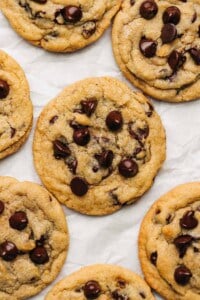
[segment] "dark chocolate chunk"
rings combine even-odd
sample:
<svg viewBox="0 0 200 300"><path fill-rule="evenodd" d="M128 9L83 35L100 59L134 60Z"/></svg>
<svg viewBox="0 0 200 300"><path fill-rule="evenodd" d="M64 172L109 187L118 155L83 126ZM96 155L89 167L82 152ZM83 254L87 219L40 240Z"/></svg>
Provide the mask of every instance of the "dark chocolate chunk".
<svg viewBox="0 0 200 300"><path fill-rule="evenodd" d="M80 7L74 6L68 6L64 7L61 11L61 13L63 17L66 22L75 23L79 22L81 20L82 16L82 11Z"/></svg>
<svg viewBox="0 0 200 300"><path fill-rule="evenodd" d="M36 247L32 250L31 250L29 254L31 261L35 263L36 264L44 264L48 262L49 261L49 257L47 252L45 248L42 246L38 246Z"/></svg>
<svg viewBox="0 0 200 300"><path fill-rule="evenodd" d="M184 286L188 284L192 275L191 271L184 265L180 265L182 266L177 267L174 273L174 278L176 282L180 285Z"/></svg>
<svg viewBox="0 0 200 300"><path fill-rule="evenodd" d="M198 221L194 216L194 211L190 210L192 211L187 211L180 220L180 226L185 229L193 229L198 225Z"/></svg>
<svg viewBox="0 0 200 300"><path fill-rule="evenodd" d="M53 143L54 156L56 159L60 159L65 158L71 154L71 151L66 143L67 142L63 142L59 140L55 140Z"/></svg>
<svg viewBox="0 0 200 300"><path fill-rule="evenodd" d="M98 282L93 280L89 281L85 284L83 288L85 297L88 299L95 299L99 297L97 296L99 296L101 292L101 288Z"/></svg>
<svg viewBox="0 0 200 300"><path fill-rule="evenodd" d="M158 11L158 7L155 1L151 0L147 0L143 2L140 7L140 13L142 17L148 20L152 19L153 18L154 18Z"/></svg>
<svg viewBox="0 0 200 300"><path fill-rule="evenodd" d="M189 235L182 235L178 236L178 237L174 239L174 243L178 250L180 255L180 258L183 258L187 250L187 249L191 244L193 240L193 237Z"/></svg>
<svg viewBox="0 0 200 300"><path fill-rule="evenodd" d="M151 263L154 265L156 265L157 261L157 255L158 257L157 251L153 252L152 251L150 258Z"/></svg>
<svg viewBox="0 0 200 300"><path fill-rule="evenodd" d="M58 118L58 116L56 115L52 117L49 122L50 124L54 124Z"/></svg>
<svg viewBox="0 0 200 300"><path fill-rule="evenodd" d="M175 25L179 23L180 21L181 13L178 7L174 6L171 6L169 7L164 11L163 16L163 20L164 24L171 23Z"/></svg>
<svg viewBox="0 0 200 300"><path fill-rule="evenodd" d="M119 163L118 167L119 173L123 176L127 178L130 178L135 176L138 172L138 166L136 162L133 160L128 158L123 160Z"/></svg>
<svg viewBox="0 0 200 300"><path fill-rule="evenodd" d="M18 211L16 212L9 218L9 222L10 226L11 227L15 229L20 231L26 228L28 224L28 219L26 213L22 211Z"/></svg>
<svg viewBox="0 0 200 300"><path fill-rule="evenodd" d="M5 81L0 79L0 99L3 99L7 97L9 93L10 89L8 83Z"/></svg>
<svg viewBox="0 0 200 300"><path fill-rule="evenodd" d="M0 214L2 214L4 210L5 206L3 202L1 200L0 203Z"/></svg>
<svg viewBox="0 0 200 300"><path fill-rule="evenodd" d="M168 59L168 63L171 68L174 72L178 70L178 68L179 68L183 65L186 60L186 57L184 56L179 52L175 50L173 50L169 56Z"/></svg>
<svg viewBox="0 0 200 300"><path fill-rule="evenodd" d="M6 241L1 244L0 245L0 256L3 260L7 261L11 261L15 259L16 258L18 254L18 250L15 244L9 241Z"/></svg>
<svg viewBox="0 0 200 300"><path fill-rule="evenodd" d="M154 57L156 53L157 47L157 42L152 40L153 39L149 39L142 37L140 41L139 47L141 52L145 57L150 58Z"/></svg>
<svg viewBox="0 0 200 300"><path fill-rule="evenodd" d="M174 24L170 23L165 24L162 28L161 33L161 38L163 43L169 43L173 41L175 38L176 40L177 34L177 30Z"/></svg>
<svg viewBox="0 0 200 300"><path fill-rule="evenodd" d="M112 163L114 156L113 151L109 150L105 150L103 151L99 154L95 154L95 157L98 161L100 166L104 168L107 168L111 166L112 164Z"/></svg>
<svg viewBox="0 0 200 300"><path fill-rule="evenodd" d="M190 54L194 61L197 65L200 65L200 49L195 48L191 48L189 51Z"/></svg>
<svg viewBox="0 0 200 300"><path fill-rule="evenodd" d="M78 196L82 196L86 194L88 190L88 185L87 183L83 178L79 177L74 177L71 181L70 186L73 193Z"/></svg>
<svg viewBox="0 0 200 300"><path fill-rule="evenodd" d="M74 130L73 137L74 142L78 145L80 146L84 146L88 144L90 140L90 133L88 128L87 127L83 127L85 128L82 128Z"/></svg>
<svg viewBox="0 0 200 300"><path fill-rule="evenodd" d="M93 114L97 106L97 100L93 98L90 99L81 101L81 103L82 111L89 117Z"/></svg>
<svg viewBox="0 0 200 300"><path fill-rule="evenodd" d="M115 111L110 112L107 116L106 119L106 124L108 128L112 131L116 131L120 129L121 129L121 128L123 124L123 119L122 115L120 111L115 110Z"/></svg>

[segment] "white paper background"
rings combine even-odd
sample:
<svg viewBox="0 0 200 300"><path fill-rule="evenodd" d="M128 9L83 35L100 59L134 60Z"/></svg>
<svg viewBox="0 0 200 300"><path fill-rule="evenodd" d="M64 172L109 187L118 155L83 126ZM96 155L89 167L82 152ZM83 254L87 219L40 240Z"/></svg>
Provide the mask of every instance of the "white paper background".
<svg viewBox="0 0 200 300"><path fill-rule="evenodd" d="M167 134L167 159L157 177L152 188L134 205L127 207L112 215L104 217L92 217L84 216L65 208L69 227L70 237L70 246L67 260L56 281L85 265L97 263L108 263L121 265L141 274L137 252L137 240L139 227L142 219L151 204L164 193L178 184L199 180L200 174L200 141L199 137L200 121L200 105L199 101L181 104L172 104L154 101L155 108L161 117ZM30 85L31 96L34 106L34 124L44 105L55 96L66 86L78 80L88 77L102 76L109 75L125 81L113 58L110 35L111 33L109 29L99 41L85 49L72 54L56 54L48 53L27 43L23 40L13 31L4 17L0 12L0 48L15 58L24 70ZM32 149L33 129L30 137L24 146L15 154L0 162L0 175L15 177L20 180L27 180L40 183L40 179L35 172L32 157ZM50 287L50 286L32 299L43 299Z"/></svg>

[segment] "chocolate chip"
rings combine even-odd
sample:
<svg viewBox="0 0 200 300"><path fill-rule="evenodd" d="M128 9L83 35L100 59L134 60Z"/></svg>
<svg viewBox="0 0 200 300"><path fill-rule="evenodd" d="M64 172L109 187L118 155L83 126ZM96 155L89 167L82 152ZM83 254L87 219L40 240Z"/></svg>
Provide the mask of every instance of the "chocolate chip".
<svg viewBox="0 0 200 300"><path fill-rule="evenodd" d="M56 115L52 117L49 122L50 124L54 124L58 118L58 116Z"/></svg>
<svg viewBox="0 0 200 300"><path fill-rule="evenodd" d="M61 13L63 17L66 22L75 23L79 22L81 20L82 16L82 11L80 7L74 6L68 6L64 7L61 11Z"/></svg>
<svg viewBox="0 0 200 300"><path fill-rule="evenodd" d="M95 33L96 29L96 22L92 21L90 21L86 22L83 26L83 29L82 34L85 39L88 39L89 38Z"/></svg>
<svg viewBox="0 0 200 300"><path fill-rule="evenodd" d="M44 245L45 239L44 235L42 235L39 240L36 240L36 246L38 246L39 247Z"/></svg>
<svg viewBox="0 0 200 300"><path fill-rule="evenodd" d="M0 203L0 214L2 214L4 210L5 206L3 202L1 200Z"/></svg>
<svg viewBox="0 0 200 300"><path fill-rule="evenodd" d="M151 117L153 113L154 109L153 105L151 103L147 103L149 107L149 110L144 112L147 113L145 114L149 117Z"/></svg>
<svg viewBox="0 0 200 300"><path fill-rule="evenodd" d="M3 99L7 97L9 93L10 88L9 87L9 86L6 81L0 79L0 99Z"/></svg>
<svg viewBox="0 0 200 300"><path fill-rule="evenodd" d="M142 17L148 20L152 19L156 15L158 11L158 7L155 1L150 0L146 0L148 1L145 1L141 4L140 9L140 13Z"/></svg>
<svg viewBox="0 0 200 300"><path fill-rule="evenodd" d="M46 0L30 0L40 4L44 4L48 1Z"/></svg>
<svg viewBox="0 0 200 300"><path fill-rule="evenodd" d="M74 142L78 145L80 146L84 146L88 144L90 140L90 133L88 128L86 126L85 128L81 128L76 130L74 130L73 137Z"/></svg>
<svg viewBox="0 0 200 300"><path fill-rule="evenodd" d="M158 257L157 252L157 251L153 252L152 252L150 256L150 260L153 265L156 265L157 261L157 255Z"/></svg>
<svg viewBox="0 0 200 300"><path fill-rule="evenodd" d="M90 99L81 101L81 103L82 111L89 117L93 114L97 106L97 100L93 98Z"/></svg>
<svg viewBox="0 0 200 300"><path fill-rule="evenodd" d="M137 134L140 140L144 139L142 138L146 139L148 137L149 133L149 127L147 126L143 128L138 128L137 130Z"/></svg>
<svg viewBox="0 0 200 300"><path fill-rule="evenodd" d="M119 300L128 300L128 296L127 296L120 294L118 290L114 290L116 291L113 291L111 295L112 295L112 299Z"/></svg>
<svg viewBox="0 0 200 300"><path fill-rule="evenodd" d="M153 39L147 39L143 37L142 37L140 41L139 47L141 52L145 57L150 58L155 56L157 48L157 42L152 40Z"/></svg>
<svg viewBox="0 0 200 300"><path fill-rule="evenodd" d="M142 150L142 148L140 147L136 147L133 153L133 157L136 157L138 153L139 154Z"/></svg>
<svg viewBox="0 0 200 300"><path fill-rule="evenodd" d="M53 146L54 156L56 159L60 159L65 158L71 154L71 151L66 143L59 140L55 140L53 143Z"/></svg>
<svg viewBox="0 0 200 300"><path fill-rule="evenodd" d="M86 127L78 123L74 120L71 120L69 123L70 127L74 129L77 129L84 128ZM81 111L83 114L82 110ZM75 113L75 110L74 111Z"/></svg>
<svg viewBox="0 0 200 300"><path fill-rule="evenodd" d="M172 215L170 213L166 219L167 224L171 223L172 217Z"/></svg>
<svg viewBox="0 0 200 300"><path fill-rule="evenodd" d="M126 281L122 279L118 279L117 281L117 285L121 288L125 288L126 284Z"/></svg>
<svg viewBox="0 0 200 300"><path fill-rule="evenodd" d="M197 65L200 65L200 49L195 48L191 48L189 51L190 54L194 61Z"/></svg>
<svg viewBox="0 0 200 300"><path fill-rule="evenodd" d="M192 278L192 273L190 271L186 266L182 265L178 267L177 267L174 273L174 278L177 283L183 286L189 283L191 276Z"/></svg>
<svg viewBox="0 0 200 300"><path fill-rule="evenodd" d="M171 23L175 25L179 23L180 21L181 13L178 7L174 6L171 6L169 7L164 11L163 16L163 20L164 24Z"/></svg>
<svg viewBox="0 0 200 300"><path fill-rule="evenodd" d="M6 241L1 244L0 245L0 256L3 260L7 261L11 261L15 259L16 258L18 254L18 250L15 244L11 242L7 241Z"/></svg>
<svg viewBox="0 0 200 300"><path fill-rule="evenodd" d="M66 161L66 163L70 171L74 174L76 174L76 170L78 163L76 158L70 156Z"/></svg>
<svg viewBox="0 0 200 300"><path fill-rule="evenodd" d="M175 50L173 51L172 51L168 58L168 63L171 68L173 71L177 71L179 67L180 68L183 65L186 60L186 57L184 56L179 52Z"/></svg>
<svg viewBox="0 0 200 300"><path fill-rule="evenodd" d="M89 281L88 281L83 288L85 297L88 299L95 299L99 297L97 296L99 296L101 292L101 288L98 282L93 280Z"/></svg>
<svg viewBox="0 0 200 300"><path fill-rule="evenodd" d="M192 18L192 23L194 23L196 21L197 17L197 13L195 12Z"/></svg>
<svg viewBox="0 0 200 300"><path fill-rule="evenodd" d="M180 220L180 226L185 229L191 229L195 228L198 224L198 220L194 217L194 211L190 210L192 211L187 211Z"/></svg>
<svg viewBox="0 0 200 300"><path fill-rule="evenodd" d="M16 133L16 129L12 127L10 127L11 132L10 135L12 139Z"/></svg>
<svg viewBox="0 0 200 300"><path fill-rule="evenodd" d="M169 43L173 41L177 36L177 30L174 24L170 23L165 24L162 28L161 33L161 38L163 43Z"/></svg>
<svg viewBox="0 0 200 300"><path fill-rule="evenodd" d="M103 151L99 154L95 154L95 157L98 161L100 166L104 168L107 168L111 166L112 164L112 163L114 156L113 151L109 150L105 150Z"/></svg>
<svg viewBox="0 0 200 300"><path fill-rule="evenodd" d="M9 219L9 223L11 227L20 231L26 228L28 223L28 219L26 213L22 211L18 211L14 213Z"/></svg>
<svg viewBox="0 0 200 300"><path fill-rule="evenodd" d="M42 246L37 246L37 247L30 251L29 255L31 260L36 264L44 264L48 262L49 261L49 257L47 252L45 248Z"/></svg>
<svg viewBox="0 0 200 300"><path fill-rule="evenodd" d="M138 172L138 166L136 162L134 160L130 159L127 158L127 159L122 160L119 164L118 166L119 172L121 175L127 178L134 177Z"/></svg>
<svg viewBox="0 0 200 300"><path fill-rule="evenodd" d="M189 235L181 235L174 239L174 243L178 250L180 255L180 258L183 258L187 250L187 249L191 244L193 240L193 237Z"/></svg>
<svg viewBox="0 0 200 300"><path fill-rule="evenodd" d="M121 112L120 112L116 110L114 111L112 111L107 115L106 120L106 124L108 128L112 131L116 131L120 129L121 129L121 128L123 124L123 120Z"/></svg>
<svg viewBox="0 0 200 300"><path fill-rule="evenodd" d="M146 299L146 295L142 292L140 292L139 295L144 299Z"/></svg>
<svg viewBox="0 0 200 300"><path fill-rule="evenodd" d="M71 181L70 186L73 193L78 196L82 196L86 194L88 190L88 185L86 181L82 178L78 177L74 177Z"/></svg>
<svg viewBox="0 0 200 300"><path fill-rule="evenodd" d="M132 7L135 3L135 0L130 0L130 4Z"/></svg>
<svg viewBox="0 0 200 300"><path fill-rule="evenodd" d="M99 171L99 167L98 166L94 166L92 169L94 173L98 172Z"/></svg>

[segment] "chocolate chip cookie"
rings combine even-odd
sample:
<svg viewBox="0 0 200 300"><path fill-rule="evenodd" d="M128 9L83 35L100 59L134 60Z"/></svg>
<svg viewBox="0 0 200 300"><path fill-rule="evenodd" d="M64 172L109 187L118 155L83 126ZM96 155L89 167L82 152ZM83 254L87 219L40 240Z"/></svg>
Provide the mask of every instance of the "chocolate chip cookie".
<svg viewBox="0 0 200 300"><path fill-rule="evenodd" d="M200 299L200 274L199 270L200 258L200 183L188 183L175 188L163 196L154 204L145 217L141 227L139 239L139 254L142 267L145 277L150 286L162 295L166 300L196 300Z"/></svg>
<svg viewBox="0 0 200 300"><path fill-rule="evenodd" d="M109 0L105 1L99 0L69 0L65 1L61 0L5 0L0 2L0 8L9 21L13 28L26 40L33 44L41 47L49 51L58 52L71 52L84 47L96 41L104 32L109 26L113 16L114 16L120 7L122 0Z"/></svg>
<svg viewBox="0 0 200 300"><path fill-rule="evenodd" d="M112 213L120 209L123 205L132 203L150 187L165 158L165 133L160 120L151 103L142 94L133 92L123 83L113 78L91 78L75 83L68 87L45 107L39 118L35 133L33 151L34 149L34 160L37 171L47 189L53 193L58 200L70 208L85 214L96 215L102 215Z"/></svg>
<svg viewBox="0 0 200 300"><path fill-rule="evenodd" d="M32 104L30 100L29 87L26 79L24 73L19 65L8 55L4 52L0 50L0 159L1 159L17 151L19 148L25 141L28 136L32 126Z"/></svg>
<svg viewBox="0 0 200 300"><path fill-rule="evenodd" d="M0 276L0 299L4 300L25 299L40 292L44 287L54 280L64 263L68 246L68 234L65 217L61 208L56 199L51 195L42 187L36 184L29 182L20 182L13 178L9 177L0 177Z"/></svg>
<svg viewBox="0 0 200 300"><path fill-rule="evenodd" d="M134 273L128 270L118 266L110 265L91 265L83 268L70 275L59 282L53 288L48 294L45 299L48 300L79 299L79 300L90 299L103 299L107 300L112 299L119 300L151 300L155 299L151 293L150 289L143 279Z"/></svg>
<svg viewBox="0 0 200 300"><path fill-rule="evenodd" d="M124 0L120 11L115 20L113 30L113 49L116 60L120 68L124 74L134 85L142 90L147 94L157 99L172 102L176 102L189 101L200 97L200 24L200 5L198 0L186 1L188 0L164 0L139 0L135 1L129 0Z"/></svg>

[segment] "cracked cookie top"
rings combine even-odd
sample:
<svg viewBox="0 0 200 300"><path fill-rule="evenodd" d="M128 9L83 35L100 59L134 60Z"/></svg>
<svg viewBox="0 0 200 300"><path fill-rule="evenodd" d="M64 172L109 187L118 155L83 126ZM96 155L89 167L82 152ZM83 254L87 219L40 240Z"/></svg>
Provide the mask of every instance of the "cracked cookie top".
<svg viewBox="0 0 200 300"><path fill-rule="evenodd" d="M38 185L30 182L20 182L13 178L9 177L0 177L0 225L1 229L0 234L0 299L10 300L13 299L25 299L39 292L56 277L61 268L64 263L68 246L68 233L64 214L56 199L48 193L45 189Z"/></svg>
<svg viewBox="0 0 200 300"><path fill-rule="evenodd" d="M115 20L113 30L113 48L116 60L125 76L135 85L151 96L163 101L176 102L187 101L199 98L200 94L200 82L199 80L200 72L200 6L198 0L189 1L168 0L164 1L156 0L139 0L135 1L125 0L122 5L122 9L118 14Z"/></svg>
<svg viewBox="0 0 200 300"><path fill-rule="evenodd" d="M93 299L104 300L145 300L151 300L155 299L151 293L150 289L143 279L134 273L128 270L118 266L110 265L93 265L91 266L85 267L63 279L53 287L47 295L45 299L48 300L77 299L78 300Z"/></svg>
<svg viewBox="0 0 200 300"><path fill-rule="evenodd" d="M200 254L200 183L190 183L178 186L163 196L154 204L145 217L141 227L139 239L139 254L142 267L145 277L150 286L162 295L165 299L184 300L198 300L200 296L200 277L199 268L200 262L199 258Z"/></svg>
<svg viewBox="0 0 200 300"><path fill-rule="evenodd" d="M21 145L27 137L31 128L32 122L32 105L30 100L29 91L29 87L26 79L24 73L18 64L8 55L4 52L0 50L0 159L16 151Z"/></svg>
<svg viewBox="0 0 200 300"><path fill-rule="evenodd" d="M55 99L46 106L40 116L38 121L34 139L34 159L37 170L44 184L56 197L60 201L69 207L86 214L100 215L111 213L134 201L146 191L150 186L165 158L165 134L160 120L151 103L141 94L132 92L126 85L112 78L91 78L76 83L68 87Z"/></svg>
<svg viewBox="0 0 200 300"><path fill-rule="evenodd" d="M6 0L1 2L0 7L14 29L26 40L49 51L60 52L71 52L82 48L98 39L110 24L112 18L121 6L121 0L50 0Z"/></svg>

